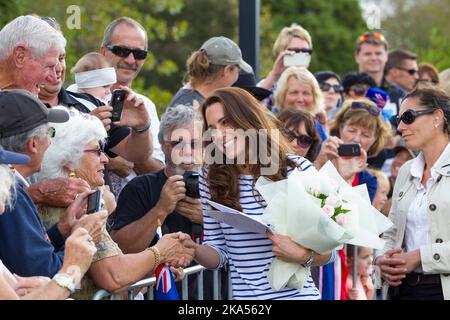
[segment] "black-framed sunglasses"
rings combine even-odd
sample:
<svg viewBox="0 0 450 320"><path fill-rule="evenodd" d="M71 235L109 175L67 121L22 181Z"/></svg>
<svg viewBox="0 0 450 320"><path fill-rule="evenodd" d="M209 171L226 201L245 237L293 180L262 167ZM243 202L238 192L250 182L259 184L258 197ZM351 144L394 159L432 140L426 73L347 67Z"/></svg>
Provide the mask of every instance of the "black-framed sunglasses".
<svg viewBox="0 0 450 320"><path fill-rule="evenodd" d="M325 92L327 92L332 88L337 93L342 93L344 89L342 85L338 84L332 85L328 83L324 82L319 84L320 88L320 89Z"/></svg>
<svg viewBox="0 0 450 320"><path fill-rule="evenodd" d="M124 58L128 57L131 52L136 60L143 60L147 57L148 51L140 49L135 48L135 49L128 48L128 47L113 45L108 45L105 47L115 55Z"/></svg>
<svg viewBox="0 0 450 320"><path fill-rule="evenodd" d="M308 135L306 135L302 134L297 136L294 131L284 128L285 134L286 132L287 139L291 142L295 140L296 140L296 142L299 147L306 148L310 147L314 141L314 138L313 138Z"/></svg>
<svg viewBox="0 0 450 320"><path fill-rule="evenodd" d="M354 101L353 103L352 101L351 108L354 109L363 109L368 111L371 115L375 116L379 116L380 112L377 107L375 110L375 108L367 104L362 102Z"/></svg>
<svg viewBox="0 0 450 320"><path fill-rule="evenodd" d="M405 71L412 76L416 74L417 72L418 74L418 69L411 68L411 69L400 67L394 67L397 69Z"/></svg>
<svg viewBox="0 0 450 320"><path fill-rule="evenodd" d="M360 96L364 96L366 93L368 89L368 86L363 84L356 84L352 86L351 85L350 91L353 91L356 95Z"/></svg>
<svg viewBox="0 0 450 320"><path fill-rule="evenodd" d="M299 52L305 53L309 53L307 54L312 55L313 50L308 48L288 48L285 50L294 51L296 53L301 53Z"/></svg>
<svg viewBox="0 0 450 320"><path fill-rule="evenodd" d="M417 117L428 114L432 114L437 110L435 109L430 109L415 111L411 109L406 109L408 110L404 111L402 115L396 117L397 122L397 126L402 122L408 125L413 123Z"/></svg>

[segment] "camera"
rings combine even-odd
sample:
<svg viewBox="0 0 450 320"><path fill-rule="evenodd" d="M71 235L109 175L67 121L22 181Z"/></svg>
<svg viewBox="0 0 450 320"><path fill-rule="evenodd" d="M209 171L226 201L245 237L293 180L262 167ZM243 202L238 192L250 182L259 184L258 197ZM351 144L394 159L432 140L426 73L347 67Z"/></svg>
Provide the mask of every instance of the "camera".
<svg viewBox="0 0 450 320"><path fill-rule="evenodd" d="M348 144L341 144L338 149L338 155L340 156L349 157L360 156L361 152L361 149L359 144L355 143L350 143Z"/></svg>
<svg viewBox="0 0 450 320"><path fill-rule="evenodd" d="M183 181L185 184L186 191L186 195L192 198L200 198L199 189L199 173L194 171L185 171L183 175Z"/></svg>
<svg viewBox="0 0 450 320"><path fill-rule="evenodd" d="M120 89L118 90L114 90L112 94L111 101L111 105L113 108L111 120L112 122L116 122L121 120L121 118L124 102L126 97L127 91Z"/></svg>
<svg viewBox="0 0 450 320"><path fill-rule="evenodd" d="M87 210L87 214L91 214L100 211L102 208L104 203L103 202L103 195L101 190L99 189L93 193L88 196L88 203Z"/></svg>

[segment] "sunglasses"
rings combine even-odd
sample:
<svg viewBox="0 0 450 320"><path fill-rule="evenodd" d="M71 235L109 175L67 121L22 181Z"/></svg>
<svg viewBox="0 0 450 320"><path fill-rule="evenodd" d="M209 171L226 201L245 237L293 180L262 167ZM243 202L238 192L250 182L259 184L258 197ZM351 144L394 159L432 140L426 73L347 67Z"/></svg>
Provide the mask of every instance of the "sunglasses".
<svg viewBox="0 0 450 320"><path fill-rule="evenodd" d="M434 113L436 109L428 109L424 110L416 111L409 109L407 109L401 116L397 116L397 126L402 122L408 125L413 123L417 117L428 114L430 114Z"/></svg>
<svg viewBox="0 0 450 320"><path fill-rule="evenodd" d="M357 38L357 42L360 43L370 40L374 40L382 42L386 42L386 40L383 34L376 32L368 32L361 35Z"/></svg>
<svg viewBox="0 0 450 320"><path fill-rule="evenodd" d="M299 147L306 148L310 147L314 141L315 140L311 137L307 135L304 135L302 134L298 136L292 131L288 129L284 128L284 130L286 134L289 141L291 142L295 140L296 140L296 142Z"/></svg>
<svg viewBox="0 0 450 320"><path fill-rule="evenodd" d="M352 102L351 107L353 109L363 109L368 111L371 115L375 116L379 116L380 112L377 107L377 109L376 109L368 104L356 101L354 102Z"/></svg>
<svg viewBox="0 0 450 320"><path fill-rule="evenodd" d="M336 84L338 85L332 85L328 83L324 82L322 83L320 83L320 89L325 92L327 92L332 88L337 93L342 93L344 89L342 85Z"/></svg>
<svg viewBox="0 0 450 320"><path fill-rule="evenodd" d="M296 53L309 53L307 54L312 55L313 50L312 49L304 48L288 48L285 50L294 51Z"/></svg>
<svg viewBox="0 0 450 320"><path fill-rule="evenodd" d="M132 49L122 46L108 45L105 47L115 55L124 58L128 57L131 52L136 60L143 60L147 57L148 51L140 49Z"/></svg>
<svg viewBox="0 0 450 320"><path fill-rule="evenodd" d="M413 68L409 69L401 67L394 67L397 69L405 71L412 76L416 74L417 72L418 74L418 70Z"/></svg>
<svg viewBox="0 0 450 320"><path fill-rule="evenodd" d="M356 95L360 96L364 96L367 90L368 90L368 86L361 84L357 84L352 86L351 85L350 91L353 91Z"/></svg>

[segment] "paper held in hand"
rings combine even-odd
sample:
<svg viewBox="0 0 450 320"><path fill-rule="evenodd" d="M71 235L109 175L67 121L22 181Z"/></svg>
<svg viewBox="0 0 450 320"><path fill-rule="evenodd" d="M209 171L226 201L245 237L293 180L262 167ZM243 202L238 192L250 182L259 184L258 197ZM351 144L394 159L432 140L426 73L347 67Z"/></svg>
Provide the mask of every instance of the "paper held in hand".
<svg viewBox="0 0 450 320"><path fill-rule="evenodd" d="M253 217L239 211L220 204L210 200L206 200L210 205L217 210L206 210L205 213L209 216L217 220L221 223L227 224L235 228L240 231L256 233L260 234L264 234L268 231L273 233L271 225L267 223L262 219L258 217Z"/></svg>

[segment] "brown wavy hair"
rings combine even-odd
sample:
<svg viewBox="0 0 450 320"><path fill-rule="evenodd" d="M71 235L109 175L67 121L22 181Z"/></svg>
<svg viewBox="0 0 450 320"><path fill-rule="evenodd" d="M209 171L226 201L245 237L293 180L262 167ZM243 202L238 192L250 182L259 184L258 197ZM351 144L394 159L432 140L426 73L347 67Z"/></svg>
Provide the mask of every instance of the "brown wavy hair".
<svg viewBox="0 0 450 320"><path fill-rule="evenodd" d="M369 106L375 110L379 110L376 104L367 98L354 99L356 100L347 99L330 123L330 135L336 136L340 138L340 129L347 125L355 125L360 126L369 130L373 130L376 140L367 151L369 156L376 156L383 149L386 142L391 134L390 124L383 120L381 116L372 116L369 111L364 109L352 109L352 102L361 102Z"/></svg>
<svg viewBox="0 0 450 320"><path fill-rule="evenodd" d="M253 184L261 175L261 168L268 167L275 161L279 161L279 169L274 175L264 176L272 181L281 180L287 178L287 168L297 166L294 162L287 157L288 153L293 153L293 152L287 140L279 131L282 125L274 116L249 93L241 88L232 87L219 89L213 92L204 102L201 107L204 122L203 133L208 130L208 124L205 115L207 108L213 104L218 103L224 105L224 116L227 122L232 128L245 130L256 129L259 134L262 130L267 130L267 140L266 150L270 153L272 145L278 146L278 156L275 158L269 153L270 163L266 165L261 163L259 156L257 158L256 164L225 164L213 163L208 166L207 180L212 200L237 210L242 210L240 203L239 175L244 172L250 172L254 179ZM250 151L246 142L246 159L248 159ZM260 138L258 134L257 143L258 147ZM278 140L273 138L272 133L274 133ZM259 196L255 188L255 196ZM207 142L208 145L213 142Z"/></svg>

